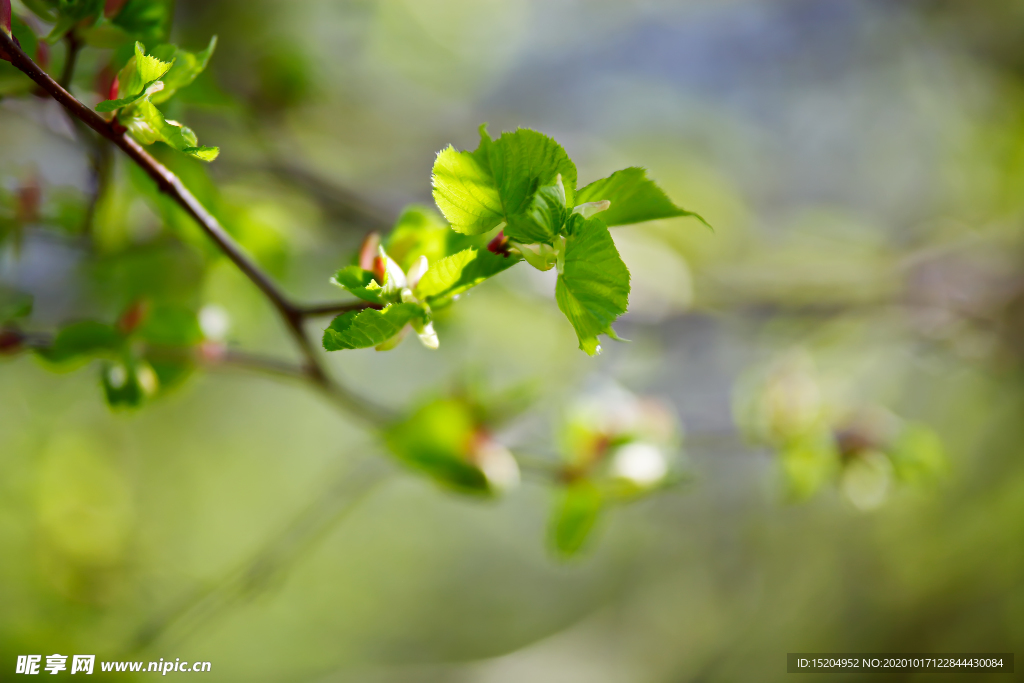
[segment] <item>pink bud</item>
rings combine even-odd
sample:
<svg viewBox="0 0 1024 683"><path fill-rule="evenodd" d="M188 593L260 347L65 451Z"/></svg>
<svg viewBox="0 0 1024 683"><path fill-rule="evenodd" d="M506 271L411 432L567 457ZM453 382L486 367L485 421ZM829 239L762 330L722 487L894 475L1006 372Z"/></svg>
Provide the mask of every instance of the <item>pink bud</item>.
<svg viewBox="0 0 1024 683"><path fill-rule="evenodd" d="M0 0L0 28L2 28L6 34L11 35L12 33L12 15L11 0Z"/></svg>
<svg viewBox="0 0 1024 683"><path fill-rule="evenodd" d="M118 99L119 89L119 80L117 75L115 74L111 82L108 90L107 99L112 100Z"/></svg>
<svg viewBox="0 0 1024 683"><path fill-rule="evenodd" d="M371 232L366 235L359 251L358 262L359 267L365 270L373 270L375 258L377 257L378 251L380 244L380 235L376 232Z"/></svg>

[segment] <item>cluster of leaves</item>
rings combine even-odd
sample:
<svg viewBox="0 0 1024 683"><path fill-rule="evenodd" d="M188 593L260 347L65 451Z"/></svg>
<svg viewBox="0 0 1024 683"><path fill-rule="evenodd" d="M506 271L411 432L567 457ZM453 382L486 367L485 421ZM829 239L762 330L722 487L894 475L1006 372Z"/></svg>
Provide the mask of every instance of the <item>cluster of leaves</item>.
<svg viewBox="0 0 1024 683"><path fill-rule="evenodd" d="M495 141L481 125L478 149L460 152L451 147L439 152L433 168L433 194L436 203L458 238L442 236L447 226L420 211L403 216L388 242L377 251L364 249L355 264L337 273L333 282L378 308L340 316L324 334L324 346L329 350L370 347L389 348L409 324L430 347L437 344L430 324L432 310L448 304L470 288L522 260L541 270L557 269L556 302L576 331L581 349L592 356L600 352L599 334L618 339L611 325L627 309L631 275L617 252L608 227L664 218L698 215L675 206L641 168L627 168L577 190L577 169L562 147L551 138L526 128L504 133ZM412 240L434 245L428 252L395 247Z"/></svg>
<svg viewBox="0 0 1024 683"><path fill-rule="evenodd" d="M748 381L738 394L737 420L752 440L777 451L788 498L795 500L807 499L831 482L836 482L844 496L859 509L873 509L885 503L895 482L915 485L934 481L946 472L947 462L941 440L932 429L923 424L905 421L878 407L864 407L853 410L836 410L829 406L809 360L795 354L780 361L766 371Z"/></svg>
<svg viewBox="0 0 1024 683"><path fill-rule="evenodd" d="M142 42L135 42L134 54L115 79L118 97L100 103L96 108L99 112L117 112L117 119L140 143L149 145L159 141L179 151L203 161L212 161L219 155L219 148L198 145L195 133L189 128L176 121L166 118L156 105L167 101L183 88L191 84L207 66L216 46L216 35L205 49L197 53L188 52L171 45L162 45L148 55Z"/></svg>
<svg viewBox="0 0 1024 683"><path fill-rule="evenodd" d="M608 507L627 502L682 481L683 475L672 462L672 455L679 447L681 433L670 409L654 399L641 399L619 388L610 388L604 392L580 401L569 410L563 421L561 444L563 463L560 475L565 485L558 494L552 514L549 534L552 547L563 557L569 557L581 551Z"/></svg>
<svg viewBox="0 0 1024 683"><path fill-rule="evenodd" d="M129 307L114 325L88 320L72 323L61 328L50 343L36 348L36 354L54 369L73 369L96 359L100 360L100 380L108 404L114 408L133 408L179 385L195 368L196 355L190 352L205 340L196 312L185 307L169 305L151 306L141 301Z"/></svg>
<svg viewBox="0 0 1024 683"><path fill-rule="evenodd" d="M200 52L189 52L167 43L172 7L171 0L25 0L25 5L40 19L53 25L44 41L50 44L68 35L78 44L112 49L111 68L124 64L109 86L108 99L97 106L97 111L105 113L116 112L117 121L142 144L164 143L176 150L205 161L212 161L220 153L217 147L199 146L196 134L190 128L166 116L158 107L193 82L205 70L216 46L216 37ZM43 48L30 26L21 17L13 16L11 22L13 33L29 56L35 59L42 54ZM0 71L0 94L17 94L31 89L31 82L12 67L5 65ZM143 41L159 44L147 54ZM9 0L3 0L0 4L9 6Z"/></svg>

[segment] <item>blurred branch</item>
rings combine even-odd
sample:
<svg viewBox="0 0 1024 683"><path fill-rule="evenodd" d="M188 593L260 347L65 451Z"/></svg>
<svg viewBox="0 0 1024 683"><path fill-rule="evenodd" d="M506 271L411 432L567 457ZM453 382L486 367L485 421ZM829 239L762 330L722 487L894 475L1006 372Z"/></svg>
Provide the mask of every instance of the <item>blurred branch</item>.
<svg viewBox="0 0 1024 683"><path fill-rule="evenodd" d="M81 49L82 45L76 36L74 30L70 30L65 36L66 50L66 54L59 82L60 86L69 92L72 83L79 53Z"/></svg>
<svg viewBox="0 0 1024 683"><path fill-rule="evenodd" d="M155 182L159 190L166 194L182 207L217 246L270 301L286 326L304 358L303 373L308 380L352 414L374 425L382 425L391 418L390 412L353 393L333 379L326 371L304 326L307 316L303 307L292 302L284 293L227 232L216 219L196 198L176 175L157 161L114 120L109 122L73 96L24 53L10 35L0 31L0 50L9 56L11 63L29 77L68 110L70 114L119 148Z"/></svg>
<svg viewBox="0 0 1024 683"><path fill-rule="evenodd" d="M140 628L129 647L131 653L142 650L159 640L182 638L194 633L202 625L236 604L251 600L283 581L283 576L370 493L389 477L390 470L379 458L363 461L355 470L342 476L305 510L298 515L278 534L265 543L252 557L211 585L196 590L180 601L178 605Z"/></svg>
<svg viewBox="0 0 1024 683"><path fill-rule="evenodd" d="M354 223L367 229L385 231L394 224L394 217L386 210L373 204L351 190L336 184L309 170L290 162L278 160L273 160L267 164L267 170L277 178L305 192L311 197L331 216L341 221Z"/></svg>

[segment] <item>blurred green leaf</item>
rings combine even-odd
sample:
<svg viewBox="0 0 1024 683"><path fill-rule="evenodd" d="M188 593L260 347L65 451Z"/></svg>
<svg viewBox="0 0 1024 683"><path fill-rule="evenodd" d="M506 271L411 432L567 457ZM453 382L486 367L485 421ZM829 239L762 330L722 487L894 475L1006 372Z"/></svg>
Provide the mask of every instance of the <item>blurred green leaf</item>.
<svg viewBox="0 0 1024 683"><path fill-rule="evenodd" d="M217 36L213 36L208 45L202 52L193 53L171 46L173 54L171 67L161 79L164 85L163 89L153 94L149 100L155 104L159 104L168 100L180 90L192 84L195 80L207 67L217 44Z"/></svg>
<svg viewBox="0 0 1024 683"><path fill-rule="evenodd" d="M26 317L31 314L33 307L33 300L32 296L26 293L9 290L0 286L0 326L17 319Z"/></svg>
<svg viewBox="0 0 1024 683"><path fill-rule="evenodd" d="M579 190L576 199L577 204L606 200L610 201L610 207L600 213L600 218L609 226L616 226L672 217L691 216L708 225L706 221L699 215L676 206L654 182L646 177L646 170L638 167L631 167L616 172L606 178L594 182Z"/></svg>
<svg viewBox="0 0 1024 683"><path fill-rule="evenodd" d="M598 334L605 334L614 339L618 338L610 325L627 309L631 275L618 254L607 227L598 219L584 219L574 216L572 231L566 239L564 257L564 266L558 277L556 288L556 300L559 307L573 326L579 339L581 349L592 356L600 352Z"/></svg>
<svg viewBox="0 0 1024 683"><path fill-rule="evenodd" d="M912 423L905 426L888 453L894 467L896 476L901 480L912 483L932 481L945 473L949 465L941 438L931 428L919 423Z"/></svg>
<svg viewBox="0 0 1024 683"><path fill-rule="evenodd" d="M585 479L567 485L560 494L551 518L550 533L553 548L560 557L568 558L580 553L594 529L605 503L605 497L598 487Z"/></svg>
<svg viewBox="0 0 1024 683"><path fill-rule="evenodd" d="M348 312L336 317L324 332L323 345L326 350L331 351L372 347L382 344L401 332L403 328L414 320L423 318L424 312L420 305L409 303L398 303L389 306L381 311L370 309Z"/></svg>
<svg viewBox="0 0 1024 683"><path fill-rule="evenodd" d="M138 329L134 331L134 336L154 344L181 346L189 346L199 343L204 338L195 312L187 308L173 305L162 305L153 308L146 316Z"/></svg>
<svg viewBox="0 0 1024 683"><path fill-rule="evenodd" d="M38 350L40 356L53 363L64 363L98 355L104 355L118 351L123 347L124 337L112 326L95 321L82 321L65 326L59 331L50 347Z"/></svg>
<svg viewBox="0 0 1024 683"><path fill-rule="evenodd" d="M424 472L442 484L460 491L469 493L486 494L491 492L487 479L482 470L470 461L470 457L476 426L471 410L464 402L454 399L440 399L423 405L407 418L390 427L385 434L386 443L393 453L402 461Z"/></svg>
<svg viewBox="0 0 1024 683"><path fill-rule="evenodd" d="M148 398L155 394L159 387L159 380L153 368L146 361L133 360L129 361L107 361L101 367L101 382L108 405L112 408L137 408Z"/></svg>
<svg viewBox="0 0 1024 683"><path fill-rule="evenodd" d="M779 455L786 495L790 500L797 501L811 497L836 476L839 468L839 454L834 440L829 433L822 432L790 443L780 451Z"/></svg>

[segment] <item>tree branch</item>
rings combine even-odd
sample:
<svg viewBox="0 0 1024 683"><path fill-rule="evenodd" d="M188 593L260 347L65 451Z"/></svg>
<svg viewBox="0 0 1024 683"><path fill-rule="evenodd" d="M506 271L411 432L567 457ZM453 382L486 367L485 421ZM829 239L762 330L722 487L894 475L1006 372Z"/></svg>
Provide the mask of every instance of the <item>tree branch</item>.
<svg viewBox="0 0 1024 683"><path fill-rule="evenodd" d="M14 65L68 110L70 114L119 148L155 182L160 191L168 195L189 214L220 249L269 300L285 324L303 356L303 371L307 379L350 412L370 423L379 426L390 419L389 412L353 394L328 375L304 326L307 315L303 307L292 302L243 250L216 219L187 188L178 177L154 158L119 126L106 120L73 96L32 60L9 35L0 30L0 51L6 54Z"/></svg>

